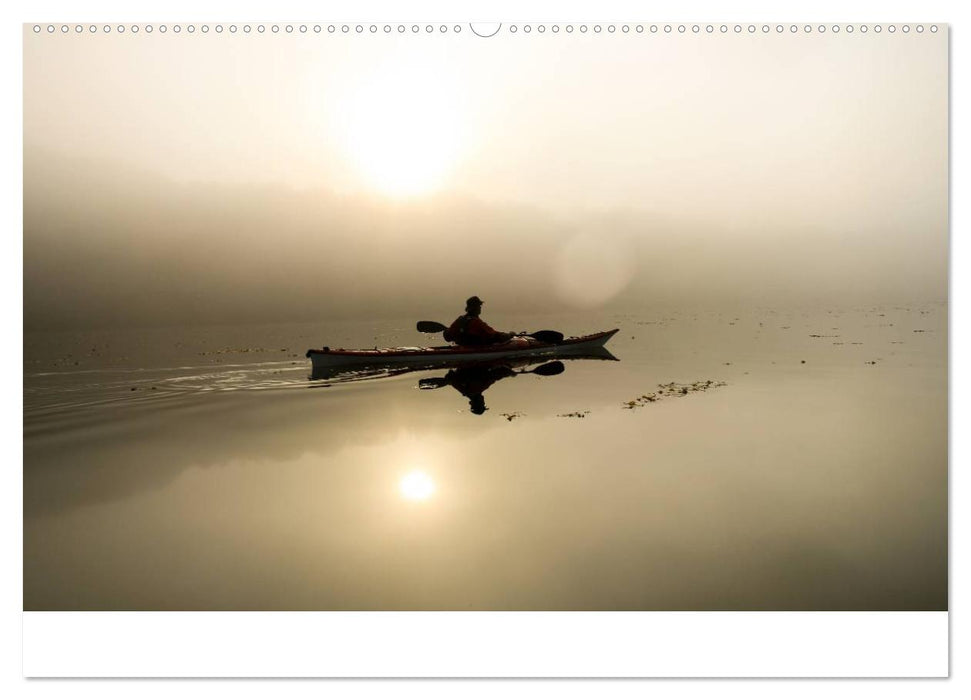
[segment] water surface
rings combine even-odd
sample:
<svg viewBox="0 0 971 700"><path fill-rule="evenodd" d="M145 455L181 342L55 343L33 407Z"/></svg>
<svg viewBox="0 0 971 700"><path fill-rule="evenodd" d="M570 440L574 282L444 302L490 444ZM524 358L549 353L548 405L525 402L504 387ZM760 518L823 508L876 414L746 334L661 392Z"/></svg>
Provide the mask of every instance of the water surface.
<svg viewBox="0 0 971 700"><path fill-rule="evenodd" d="M564 330L569 334L621 327L608 347L620 361L564 360L562 374L527 373L542 363L513 366L483 392L481 414L442 369L381 376L311 379L307 347L415 345L426 341L407 320L360 323L174 328L134 331L26 334L24 375L24 597L26 609L537 609L568 610L947 609L947 308L928 304L845 309L638 312L489 320L499 327Z"/></svg>

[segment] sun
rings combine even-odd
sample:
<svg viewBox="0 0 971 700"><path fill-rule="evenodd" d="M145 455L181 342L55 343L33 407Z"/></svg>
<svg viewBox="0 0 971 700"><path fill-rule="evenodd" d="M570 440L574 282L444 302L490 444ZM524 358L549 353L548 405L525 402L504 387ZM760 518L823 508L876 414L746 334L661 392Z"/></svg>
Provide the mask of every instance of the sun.
<svg viewBox="0 0 971 700"><path fill-rule="evenodd" d="M430 193L442 187L457 158L459 142L457 109L447 79L426 64L389 66L359 80L335 106L342 147L368 186L392 198L406 198Z"/></svg>
<svg viewBox="0 0 971 700"><path fill-rule="evenodd" d="M417 501L424 501L431 497L435 491L435 485L432 479L425 473L421 471L412 471L404 476L399 483L399 489L403 497L408 500Z"/></svg>

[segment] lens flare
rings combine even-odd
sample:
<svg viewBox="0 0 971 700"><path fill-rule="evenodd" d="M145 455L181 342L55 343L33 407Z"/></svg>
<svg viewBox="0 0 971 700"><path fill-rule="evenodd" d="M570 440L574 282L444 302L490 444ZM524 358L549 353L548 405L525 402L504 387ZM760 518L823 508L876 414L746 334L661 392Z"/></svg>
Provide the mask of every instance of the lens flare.
<svg viewBox="0 0 971 700"><path fill-rule="evenodd" d="M630 282L634 273L634 256L623 242L585 233L574 237L560 251L556 261L555 274L555 287L559 297L565 302L578 308L594 308L602 305L624 290Z"/></svg>

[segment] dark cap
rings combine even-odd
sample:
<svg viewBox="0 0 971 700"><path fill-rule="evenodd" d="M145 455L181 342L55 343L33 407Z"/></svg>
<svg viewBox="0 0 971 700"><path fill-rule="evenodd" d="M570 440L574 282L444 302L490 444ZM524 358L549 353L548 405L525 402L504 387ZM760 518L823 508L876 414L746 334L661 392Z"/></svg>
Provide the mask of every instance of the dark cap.
<svg viewBox="0 0 971 700"><path fill-rule="evenodd" d="M482 305L483 301L477 296L473 296L466 300L466 308L474 305Z"/></svg>

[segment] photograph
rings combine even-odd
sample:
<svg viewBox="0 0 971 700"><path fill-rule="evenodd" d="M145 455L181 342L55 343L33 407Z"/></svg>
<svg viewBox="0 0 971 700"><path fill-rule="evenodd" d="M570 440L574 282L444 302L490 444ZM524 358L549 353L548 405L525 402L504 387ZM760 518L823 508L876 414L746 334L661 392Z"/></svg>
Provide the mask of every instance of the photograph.
<svg viewBox="0 0 971 700"><path fill-rule="evenodd" d="M949 309L949 28L947 24L463 23L24 23L23 28L23 611L948 611Z"/></svg>

